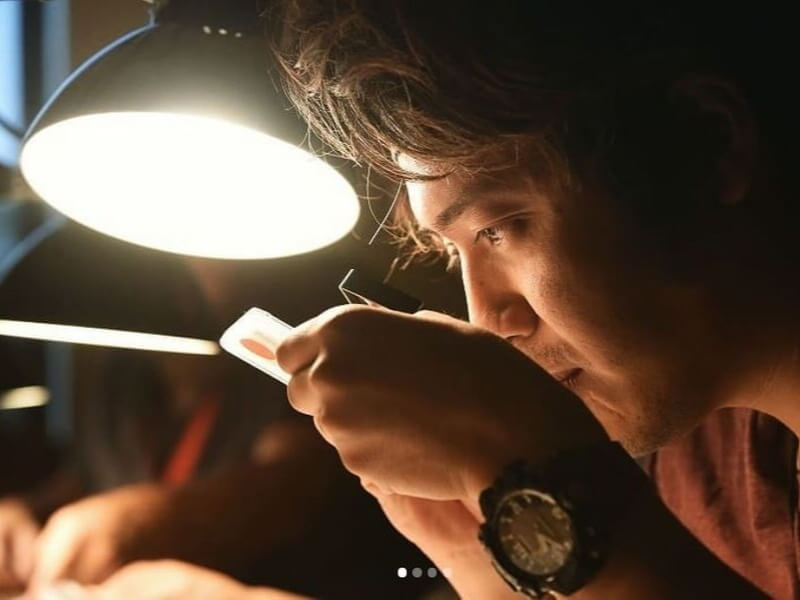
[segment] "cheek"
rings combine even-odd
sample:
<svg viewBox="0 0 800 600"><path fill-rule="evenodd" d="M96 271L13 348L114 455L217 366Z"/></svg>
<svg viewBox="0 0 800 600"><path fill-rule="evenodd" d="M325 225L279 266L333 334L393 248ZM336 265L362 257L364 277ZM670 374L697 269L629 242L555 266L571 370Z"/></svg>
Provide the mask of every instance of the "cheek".
<svg viewBox="0 0 800 600"><path fill-rule="evenodd" d="M606 300L598 290L608 290L606 286L595 280L596 272L589 258L575 252L574 248L559 243L558 238L537 241L536 247L518 252L513 261L517 280L521 282L525 297L540 318L563 337L571 337L592 323L601 323L605 321L602 317L605 310Z"/></svg>
<svg viewBox="0 0 800 600"><path fill-rule="evenodd" d="M573 235L553 236L543 248L537 263L537 274L528 284L530 302L540 317L556 335L582 355L588 368L594 368L598 374L619 375L620 370L631 365L631 357L642 350L642 345L652 342L641 324L651 317L645 299L650 293L640 278L629 272L607 244L590 244L577 230Z"/></svg>

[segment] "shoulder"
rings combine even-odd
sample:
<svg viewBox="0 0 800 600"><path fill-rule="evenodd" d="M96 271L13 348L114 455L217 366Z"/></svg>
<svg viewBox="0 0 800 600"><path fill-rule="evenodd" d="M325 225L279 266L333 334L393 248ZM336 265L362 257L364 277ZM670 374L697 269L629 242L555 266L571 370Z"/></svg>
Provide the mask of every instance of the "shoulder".
<svg viewBox="0 0 800 600"><path fill-rule="evenodd" d="M662 500L695 537L731 567L774 597L793 597L800 592L795 557L798 541L795 523L797 512L797 437L774 418L751 410L738 408L715 411L691 433L659 450L653 459L651 473Z"/></svg>

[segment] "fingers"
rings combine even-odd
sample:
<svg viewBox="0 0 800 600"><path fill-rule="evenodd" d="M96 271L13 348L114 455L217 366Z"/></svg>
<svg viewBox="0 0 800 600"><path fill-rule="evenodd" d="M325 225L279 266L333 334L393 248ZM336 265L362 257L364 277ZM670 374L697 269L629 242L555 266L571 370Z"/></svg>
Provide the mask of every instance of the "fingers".
<svg viewBox="0 0 800 600"><path fill-rule="evenodd" d="M194 600L217 600L221 598L238 598L242 600L311 600L300 596L266 588L246 588L229 577L213 571L173 560L157 560L133 563L119 570L100 585L88 588L86 596L80 596L84 600L181 600L190 598Z"/></svg>
<svg viewBox="0 0 800 600"><path fill-rule="evenodd" d="M101 581L110 575L119 565L113 546L104 540L96 540L91 543L70 541L62 546L58 541L66 539L59 536L46 541L44 546L40 547L36 559L36 564L31 579L32 585L38 588L62 580L69 580L86 584Z"/></svg>
<svg viewBox="0 0 800 600"><path fill-rule="evenodd" d="M290 405L297 411L303 414L311 416L315 415L319 410L319 397L313 392L311 380L312 367L307 367L295 373L287 385L287 395Z"/></svg>
<svg viewBox="0 0 800 600"><path fill-rule="evenodd" d="M39 530L39 526L27 504L22 500L14 498L0 499L0 588L9 589L26 585L29 576L34 552L35 540Z"/></svg>
<svg viewBox="0 0 800 600"><path fill-rule="evenodd" d="M186 579L180 568L173 567L182 563L169 560L154 560L134 562L116 571L101 583L84 588L84 593L80 596L81 600L127 600L135 598L139 600L176 600L183 597L180 593L189 591L187 585L181 581Z"/></svg>
<svg viewBox="0 0 800 600"><path fill-rule="evenodd" d="M351 306L339 306L327 310L317 316L294 328L291 334L286 337L276 350L276 359L280 367L285 371L293 375L297 372L309 366L315 359L321 348L319 334L324 325L338 315L351 310Z"/></svg>
<svg viewBox="0 0 800 600"><path fill-rule="evenodd" d="M30 577L35 553L35 542L37 534L37 529L34 523L22 524L5 531L0 537L0 589L8 589L25 585Z"/></svg>
<svg viewBox="0 0 800 600"><path fill-rule="evenodd" d="M322 348L323 340L336 331L343 321L347 321L347 317L359 313L376 312L376 310L362 305L344 305L334 307L325 311L319 315L294 328L291 334L285 338L276 350L276 359L281 368L292 375L313 363Z"/></svg>
<svg viewBox="0 0 800 600"><path fill-rule="evenodd" d="M72 527L55 522L45 528L36 543L36 559L31 578L32 585L38 588L65 578L72 578L74 567L80 556L83 544L78 539Z"/></svg>
<svg viewBox="0 0 800 600"><path fill-rule="evenodd" d="M59 578L66 578L81 583L94 583L104 580L120 566L114 548L109 542L102 540L95 540L91 543L84 544L72 562L67 573L62 573Z"/></svg>
<svg viewBox="0 0 800 600"><path fill-rule="evenodd" d="M13 558L12 535L10 531L0 532L0 590L13 588L20 584L16 576L12 566Z"/></svg>
<svg viewBox="0 0 800 600"><path fill-rule="evenodd" d="M414 316L424 320L442 323L452 324L457 323L463 325L464 321L443 313L429 310L421 310L414 313Z"/></svg>
<svg viewBox="0 0 800 600"><path fill-rule="evenodd" d="M301 596L291 593L277 590L262 588L249 590L247 600L313 600L310 598L305 596Z"/></svg>
<svg viewBox="0 0 800 600"><path fill-rule="evenodd" d="M12 572L20 582L26 583L31 576L34 566L38 528L32 525L21 527L17 532L14 540L10 564Z"/></svg>
<svg viewBox="0 0 800 600"><path fill-rule="evenodd" d="M21 600L89 600L98 597L89 592L89 589L73 581L60 581L46 587L36 590L29 589Z"/></svg>
<svg viewBox="0 0 800 600"><path fill-rule="evenodd" d="M148 598L146 591L156 577L163 576L163 568L160 561L144 561L131 564L117 571L101 584L87 588L87 598L94 600L121 600L127 598Z"/></svg>
<svg viewBox="0 0 800 600"><path fill-rule="evenodd" d="M301 331L296 330L286 338L277 348L275 354L278 364L283 370L292 375L311 364L319 351L319 343L316 337L315 337L305 330Z"/></svg>

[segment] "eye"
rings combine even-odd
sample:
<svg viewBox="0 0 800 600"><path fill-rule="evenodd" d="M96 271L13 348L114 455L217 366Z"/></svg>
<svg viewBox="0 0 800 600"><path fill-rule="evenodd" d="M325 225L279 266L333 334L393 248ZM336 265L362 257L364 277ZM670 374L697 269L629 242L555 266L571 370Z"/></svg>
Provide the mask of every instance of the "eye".
<svg viewBox="0 0 800 600"><path fill-rule="evenodd" d="M504 237L503 231L503 227L498 225L485 228L477 232L476 237L476 242L482 240L486 240L490 245L495 246L501 243Z"/></svg>
<svg viewBox="0 0 800 600"><path fill-rule="evenodd" d="M475 244L484 241L491 246L497 246L506 241L512 241L508 238L515 238L523 236L527 233L530 223L530 219L523 215L518 215L506 219L496 224L482 229L478 231L475 237Z"/></svg>

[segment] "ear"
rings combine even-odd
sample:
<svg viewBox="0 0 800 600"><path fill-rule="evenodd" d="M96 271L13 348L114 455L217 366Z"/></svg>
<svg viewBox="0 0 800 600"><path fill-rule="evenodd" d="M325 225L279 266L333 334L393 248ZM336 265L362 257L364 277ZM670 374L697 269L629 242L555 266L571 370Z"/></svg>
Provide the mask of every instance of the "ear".
<svg viewBox="0 0 800 600"><path fill-rule="evenodd" d="M674 98L702 117L702 122L715 130L717 140L715 156L711 165L711 187L715 191L719 203L723 205L739 205L747 200L754 180L758 154L758 134L755 118L741 90L731 81L711 76L689 75L679 80L673 88Z"/></svg>

